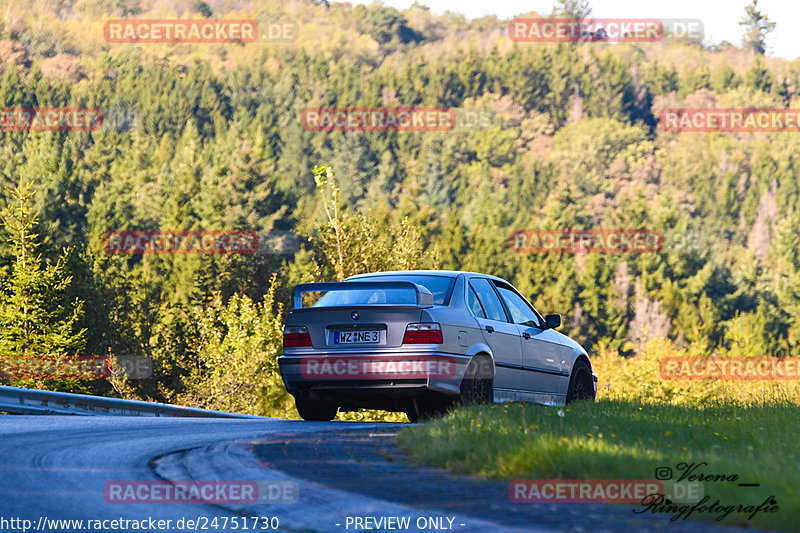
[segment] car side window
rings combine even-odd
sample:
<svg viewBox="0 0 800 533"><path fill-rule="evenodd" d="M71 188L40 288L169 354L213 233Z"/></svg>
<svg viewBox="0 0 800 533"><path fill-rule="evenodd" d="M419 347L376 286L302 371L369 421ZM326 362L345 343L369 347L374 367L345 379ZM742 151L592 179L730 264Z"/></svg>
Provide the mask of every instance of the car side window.
<svg viewBox="0 0 800 533"><path fill-rule="evenodd" d="M503 299L512 317L512 321L516 324L540 328L543 327L539 318L522 297L512 290L499 284L496 284L498 291Z"/></svg>
<svg viewBox="0 0 800 533"><path fill-rule="evenodd" d="M486 315L480 302L473 288L470 286L468 289L468 305L473 314L477 317L486 319Z"/></svg>
<svg viewBox="0 0 800 533"><path fill-rule="evenodd" d="M493 320L507 322L507 318L500 301L492 286L486 279L476 278L469 281L470 287L474 290L483 309L488 319Z"/></svg>

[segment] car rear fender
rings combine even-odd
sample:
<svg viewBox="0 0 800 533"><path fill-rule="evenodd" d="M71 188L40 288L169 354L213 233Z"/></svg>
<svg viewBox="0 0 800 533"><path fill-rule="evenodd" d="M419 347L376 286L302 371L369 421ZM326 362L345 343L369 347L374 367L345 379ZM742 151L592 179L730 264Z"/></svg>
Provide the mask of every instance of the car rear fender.
<svg viewBox="0 0 800 533"><path fill-rule="evenodd" d="M465 355L473 357L480 355L490 358L492 365L492 374L494 377L495 371L495 361L494 356L489 346L483 343L479 343L470 347Z"/></svg>

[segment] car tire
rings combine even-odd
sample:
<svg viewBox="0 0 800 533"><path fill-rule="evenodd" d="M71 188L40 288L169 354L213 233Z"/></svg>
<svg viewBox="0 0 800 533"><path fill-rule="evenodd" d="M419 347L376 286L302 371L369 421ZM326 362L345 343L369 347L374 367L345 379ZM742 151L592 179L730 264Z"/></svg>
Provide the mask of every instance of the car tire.
<svg viewBox="0 0 800 533"><path fill-rule="evenodd" d="M295 398L296 407L298 412L303 419L307 421L331 421L336 415L338 411L338 406L327 403L309 399Z"/></svg>
<svg viewBox="0 0 800 533"><path fill-rule="evenodd" d="M481 356L477 356L470 361L461 384L458 402L463 405L480 404L485 404L492 403L494 398L493 387L493 372L491 360L487 357Z"/></svg>
<svg viewBox="0 0 800 533"><path fill-rule="evenodd" d="M417 410L413 408L409 408L404 411L410 423L419 423L422 418L422 414Z"/></svg>
<svg viewBox="0 0 800 533"><path fill-rule="evenodd" d="M410 422L413 423L421 422L443 416L447 411L448 403L434 400L427 401L420 399L414 399L406 409L405 412Z"/></svg>
<svg viewBox="0 0 800 533"><path fill-rule="evenodd" d="M417 423L425 420L427 413L426 407L424 403L421 399L413 398L405 410L406 415L411 423Z"/></svg>
<svg viewBox="0 0 800 533"><path fill-rule="evenodd" d="M569 383L566 399L567 404L579 401L595 401L595 394L592 374L591 369L586 361L582 359L578 359L573 367Z"/></svg>

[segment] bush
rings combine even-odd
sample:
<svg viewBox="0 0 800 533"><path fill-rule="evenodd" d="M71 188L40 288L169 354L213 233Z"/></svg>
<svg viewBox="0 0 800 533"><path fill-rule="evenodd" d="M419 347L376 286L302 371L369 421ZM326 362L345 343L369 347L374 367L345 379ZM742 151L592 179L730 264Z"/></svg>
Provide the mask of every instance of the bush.
<svg viewBox="0 0 800 533"><path fill-rule="evenodd" d="M700 357L708 354L707 350L697 347L684 350L663 339L657 338L649 341L639 355L631 357L620 357L618 352L599 344L592 359L593 370L598 376L598 400L614 400L655 404L666 404L699 407L726 402L746 404L800 403L800 387L797 382L724 380L684 380L668 379L661 376L661 361L668 357Z"/></svg>
<svg viewBox="0 0 800 533"><path fill-rule="evenodd" d="M297 417L291 397L285 391L278 371L277 358L282 354L282 330L281 307L274 299L275 277L262 303L256 303L246 296L239 294L233 295L225 306L218 296L209 306L194 308L198 335L191 337L190 352L186 362L190 368L188 377L184 380L185 392L179 396L178 403L211 409L270 416Z"/></svg>

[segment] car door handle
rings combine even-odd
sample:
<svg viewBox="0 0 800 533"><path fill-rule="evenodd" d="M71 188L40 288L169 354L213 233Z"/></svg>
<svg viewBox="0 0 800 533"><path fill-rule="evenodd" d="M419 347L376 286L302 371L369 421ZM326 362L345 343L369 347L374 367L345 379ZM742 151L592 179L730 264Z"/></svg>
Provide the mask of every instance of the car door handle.
<svg viewBox="0 0 800 533"><path fill-rule="evenodd" d="M493 326L487 325L486 324L485 328L487 332L492 333L494 332L494 330Z"/></svg>
<svg viewBox="0 0 800 533"><path fill-rule="evenodd" d="M522 337L526 339L531 339L531 335L529 333L525 332L523 332Z"/></svg>

